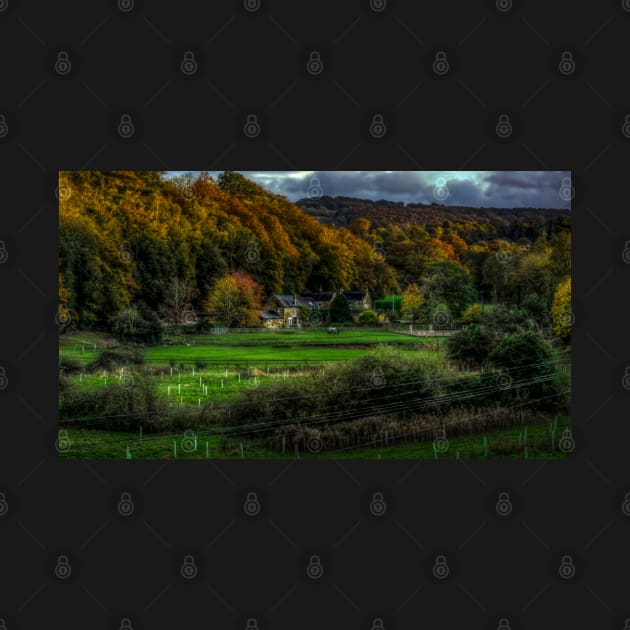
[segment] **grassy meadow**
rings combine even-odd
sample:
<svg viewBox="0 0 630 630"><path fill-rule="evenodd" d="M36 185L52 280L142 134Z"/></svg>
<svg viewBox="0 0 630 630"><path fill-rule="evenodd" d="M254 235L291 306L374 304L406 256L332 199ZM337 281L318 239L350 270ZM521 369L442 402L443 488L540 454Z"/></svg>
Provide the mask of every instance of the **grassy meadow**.
<svg viewBox="0 0 630 630"><path fill-rule="evenodd" d="M445 337L416 337L382 329L353 329L332 336L322 329L166 335L162 346L126 348L106 334L78 332L60 336L60 456L67 458L92 459L294 459L377 459L562 458L569 454L557 445L570 419L561 413L528 413L528 400L510 400L514 410L492 424L474 418L486 417L482 407L450 410L453 398L460 402L461 390L475 402L503 389L484 381L482 370L458 369L447 357ZM568 379L567 364L558 357L553 378ZM394 419L407 429L389 428Z"/></svg>

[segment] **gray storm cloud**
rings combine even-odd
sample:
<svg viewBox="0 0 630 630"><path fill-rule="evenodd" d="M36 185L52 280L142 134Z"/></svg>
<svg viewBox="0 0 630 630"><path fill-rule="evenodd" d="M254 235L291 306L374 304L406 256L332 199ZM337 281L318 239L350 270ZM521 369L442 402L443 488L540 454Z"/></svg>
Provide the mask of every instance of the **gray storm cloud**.
<svg viewBox="0 0 630 630"><path fill-rule="evenodd" d="M560 190L570 182L571 175L569 171L350 171L243 171L244 175L272 192L284 195L293 201L306 197L313 182L317 182L325 195L354 197L375 200L386 200L408 203L431 203L437 200L446 205L456 205L476 207L529 207L570 209L570 201L560 195ZM448 194L437 199L434 195L436 185L446 189ZM217 177L220 171L210 173Z"/></svg>

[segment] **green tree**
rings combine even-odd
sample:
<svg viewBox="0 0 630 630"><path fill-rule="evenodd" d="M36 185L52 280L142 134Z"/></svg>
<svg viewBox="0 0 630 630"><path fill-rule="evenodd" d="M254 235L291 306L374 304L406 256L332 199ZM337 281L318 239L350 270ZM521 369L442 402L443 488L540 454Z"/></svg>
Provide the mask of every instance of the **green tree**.
<svg viewBox="0 0 630 630"><path fill-rule="evenodd" d="M474 301L477 294L474 288L472 278L465 268L451 261L446 261L433 264L429 267L422 286L422 292L425 298L425 313L432 317L436 309L446 309L454 319L459 319L464 309Z"/></svg>
<svg viewBox="0 0 630 630"><path fill-rule="evenodd" d="M484 319L483 324L486 329L494 334L500 335L513 334L530 330L535 327L535 323L527 311L520 309L516 309L510 308L502 304L495 305L484 314Z"/></svg>
<svg viewBox="0 0 630 630"><path fill-rule="evenodd" d="M337 293L331 301L329 309L329 318L331 323L341 323L353 321L352 313L348 303L347 299L343 293Z"/></svg>
<svg viewBox="0 0 630 630"><path fill-rule="evenodd" d="M160 343L162 339L162 326L156 314L144 305L141 304L136 307L129 307L124 309L118 313L113 322L113 331L117 339L123 343L135 343L151 345Z"/></svg>

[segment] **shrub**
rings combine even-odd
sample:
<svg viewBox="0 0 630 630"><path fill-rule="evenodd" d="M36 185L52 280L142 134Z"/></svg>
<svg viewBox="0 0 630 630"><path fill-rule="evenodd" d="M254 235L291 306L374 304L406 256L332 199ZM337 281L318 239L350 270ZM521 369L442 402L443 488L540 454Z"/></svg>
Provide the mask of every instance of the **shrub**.
<svg viewBox="0 0 630 630"><path fill-rule="evenodd" d="M329 417L331 423L352 417L374 414L376 409L403 409L405 405L428 399L439 393L444 372L438 366L437 361L416 355L399 351L386 346L380 346L371 352L354 361L337 363L326 368L325 373L314 373L311 379L294 379L275 383L268 387L243 391L229 408L229 416L219 419L229 424L238 425L269 423L271 427L279 422L302 421L317 416Z"/></svg>
<svg viewBox="0 0 630 630"><path fill-rule="evenodd" d="M482 323L482 309L480 303L474 303L464 310L461 318L463 323L470 324L478 324Z"/></svg>
<svg viewBox="0 0 630 630"><path fill-rule="evenodd" d="M136 366L143 365L145 361L144 355L140 349L126 348L119 348L117 349L108 349L103 351L99 355L88 367L92 371L96 369L103 369L110 370L117 367L134 365Z"/></svg>
<svg viewBox="0 0 630 630"><path fill-rule="evenodd" d="M482 329L477 324L472 324L465 327L456 334L448 339L447 346L447 350L449 358L469 367L477 367L483 365L486 361L491 350L493 338L490 333Z"/></svg>
<svg viewBox="0 0 630 630"><path fill-rule="evenodd" d="M135 430L141 425L148 430L161 430L168 425L168 409L166 400L158 396L155 383L150 380L135 375L127 378L121 382L87 389L78 388L67 383L60 387L59 406L60 424L69 424L68 419L76 419L72 426L86 426L115 431L124 431Z"/></svg>
<svg viewBox="0 0 630 630"><path fill-rule="evenodd" d="M428 441L438 438L442 429L447 439L461 436L495 431L522 425L524 419L510 409L504 409L497 407L490 409L462 406L449 409L447 413L413 413L402 419L391 415L373 416L325 427L293 424L276 429L264 439L265 447L280 453L284 446L285 452L291 452L296 446L301 452L308 453L316 444L317 452L323 452L356 448L385 446L390 443L394 444ZM541 419L541 417L528 415L527 423Z"/></svg>
<svg viewBox="0 0 630 630"><path fill-rule="evenodd" d="M82 371L82 366L81 362L75 359L67 357L59 357L59 371L64 374L76 374Z"/></svg>
<svg viewBox="0 0 630 630"><path fill-rule="evenodd" d="M372 325L378 323L378 317L375 311L369 309L364 311L360 315L358 319L360 324L368 325Z"/></svg>
<svg viewBox="0 0 630 630"><path fill-rule="evenodd" d="M522 309L533 319L537 322L542 323L545 315L546 305L544 298L537 294L531 294L526 295L522 302Z"/></svg>
<svg viewBox="0 0 630 630"><path fill-rule="evenodd" d="M518 395L531 401L530 405L537 405L534 400L542 399L541 404L545 407L545 401L557 402L552 397L559 393L560 382L558 378L558 370L554 361L555 355L551 346L536 331L527 331L501 338L488 357L490 364L502 370L499 382L504 390L510 390L512 394L511 399Z"/></svg>

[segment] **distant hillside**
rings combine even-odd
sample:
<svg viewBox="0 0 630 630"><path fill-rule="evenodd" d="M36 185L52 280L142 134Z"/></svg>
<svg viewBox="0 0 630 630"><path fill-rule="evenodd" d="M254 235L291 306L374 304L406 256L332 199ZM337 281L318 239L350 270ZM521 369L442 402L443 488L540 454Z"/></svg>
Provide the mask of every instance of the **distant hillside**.
<svg viewBox="0 0 630 630"><path fill-rule="evenodd" d="M522 208L480 208L457 206L448 206L437 203L431 204L408 204L384 200L377 201L340 196L335 197L324 196L319 199L302 198L295 204L310 215L324 223L348 227L354 218L368 218L374 228L391 224L401 224L451 227L455 224L486 224L494 227L498 236L505 229L513 222L547 224L563 216L570 215L570 211L559 209Z"/></svg>

